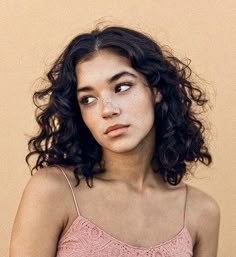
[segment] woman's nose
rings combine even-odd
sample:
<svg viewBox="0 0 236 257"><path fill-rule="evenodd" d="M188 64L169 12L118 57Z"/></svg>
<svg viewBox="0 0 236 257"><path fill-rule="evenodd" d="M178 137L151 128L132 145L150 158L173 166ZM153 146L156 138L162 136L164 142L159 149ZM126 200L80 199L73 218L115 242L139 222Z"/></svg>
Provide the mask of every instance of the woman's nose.
<svg viewBox="0 0 236 257"><path fill-rule="evenodd" d="M120 108L110 100L109 101L105 101L102 108L102 116L105 117L110 117L116 115L118 115L120 112Z"/></svg>

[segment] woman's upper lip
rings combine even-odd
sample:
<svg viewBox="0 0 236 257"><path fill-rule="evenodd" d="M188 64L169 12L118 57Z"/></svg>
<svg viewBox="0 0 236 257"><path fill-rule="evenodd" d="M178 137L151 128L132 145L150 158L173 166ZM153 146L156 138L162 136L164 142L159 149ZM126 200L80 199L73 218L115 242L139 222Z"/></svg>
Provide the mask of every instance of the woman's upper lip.
<svg viewBox="0 0 236 257"><path fill-rule="evenodd" d="M113 130L120 128L129 126L130 125L122 124L116 124L112 126L110 126L106 129L105 134L106 134Z"/></svg>

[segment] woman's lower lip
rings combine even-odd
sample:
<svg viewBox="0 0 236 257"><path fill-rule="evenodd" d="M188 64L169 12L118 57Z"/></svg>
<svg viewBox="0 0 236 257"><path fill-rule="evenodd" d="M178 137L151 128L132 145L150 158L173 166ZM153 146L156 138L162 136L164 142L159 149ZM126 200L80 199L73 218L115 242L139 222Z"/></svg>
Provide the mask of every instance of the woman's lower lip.
<svg viewBox="0 0 236 257"><path fill-rule="evenodd" d="M117 129L111 131L106 134L110 137L114 137L124 133L127 132L128 128L128 126L124 127Z"/></svg>

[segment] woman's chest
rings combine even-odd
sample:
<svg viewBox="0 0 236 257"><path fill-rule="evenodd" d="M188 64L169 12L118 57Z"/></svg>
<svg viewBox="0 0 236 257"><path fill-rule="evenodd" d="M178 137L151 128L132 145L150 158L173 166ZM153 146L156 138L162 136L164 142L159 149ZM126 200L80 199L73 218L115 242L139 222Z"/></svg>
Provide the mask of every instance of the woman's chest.
<svg viewBox="0 0 236 257"><path fill-rule="evenodd" d="M82 216L90 221L100 229L114 238L133 246L141 246L146 247L159 244L172 238L178 234L183 229L184 223L184 203L183 199L170 196L168 197L157 197L155 194L144 197L137 197L131 194L114 194L114 192L95 192L90 191L90 193L83 193L77 194L78 207ZM195 238L195 234L191 227L191 222L186 219L186 224L194 244ZM68 224L68 229L76 217L73 214L72 217Z"/></svg>

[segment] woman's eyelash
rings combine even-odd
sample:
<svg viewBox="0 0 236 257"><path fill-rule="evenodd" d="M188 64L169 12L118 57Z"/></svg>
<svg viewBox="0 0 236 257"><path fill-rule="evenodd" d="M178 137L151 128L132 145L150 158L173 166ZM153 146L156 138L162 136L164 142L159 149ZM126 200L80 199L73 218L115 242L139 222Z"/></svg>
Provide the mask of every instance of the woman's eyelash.
<svg viewBox="0 0 236 257"><path fill-rule="evenodd" d="M78 101L83 105L88 105L91 103L87 103L85 102L86 100L87 99L93 96L85 96L83 97ZM132 85L132 83L128 82L123 82L125 83L120 83L116 85L115 89L116 89L123 85L129 86L129 89ZM127 89L120 92L126 91L129 90Z"/></svg>

